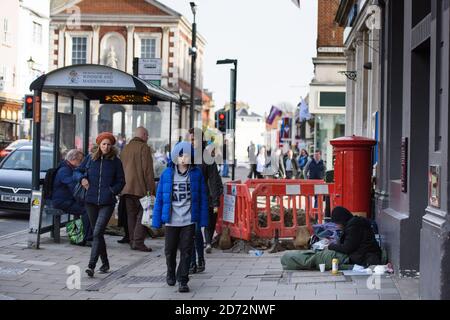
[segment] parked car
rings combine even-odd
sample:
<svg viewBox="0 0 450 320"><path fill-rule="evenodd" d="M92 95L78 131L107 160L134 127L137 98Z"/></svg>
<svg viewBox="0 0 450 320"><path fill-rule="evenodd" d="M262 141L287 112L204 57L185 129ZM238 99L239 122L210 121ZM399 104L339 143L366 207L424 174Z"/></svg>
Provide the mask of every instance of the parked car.
<svg viewBox="0 0 450 320"><path fill-rule="evenodd" d="M24 139L20 139L15 141L10 144L4 149L0 151L0 159L4 158L13 151L23 146L31 146L32 144L32 140ZM47 141L41 140L41 146L53 147L53 143Z"/></svg>
<svg viewBox="0 0 450 320"><path fill-rule="evenodd" d="M32 146L23 146L12 151L0 164L0 209L14 211L29 212L30 208L32 181ZM41 147L40 179L44 179L46 171L52 167L53 163L53 149L49 147Z"/></svg>

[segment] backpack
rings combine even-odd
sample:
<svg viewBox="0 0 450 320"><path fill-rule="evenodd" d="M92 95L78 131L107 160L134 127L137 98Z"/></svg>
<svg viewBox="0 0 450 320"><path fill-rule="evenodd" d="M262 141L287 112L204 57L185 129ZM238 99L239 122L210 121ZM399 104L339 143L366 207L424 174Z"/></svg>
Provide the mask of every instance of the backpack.
<svg viewBox="0 0 450 320"><path fill-rule="evenodd" d="M43 199L48 200L52 199L53 185L58 169L62 166L58 165L56 168L52 168L48 169L45 176L44 181L42 192Z"/></svg>

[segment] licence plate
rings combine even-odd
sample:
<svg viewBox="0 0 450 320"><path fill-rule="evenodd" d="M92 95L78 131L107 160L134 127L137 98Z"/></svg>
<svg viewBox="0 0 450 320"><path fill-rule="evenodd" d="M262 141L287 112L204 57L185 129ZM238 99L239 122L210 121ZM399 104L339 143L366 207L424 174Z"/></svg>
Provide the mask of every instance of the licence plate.
<svg viewBox="0 0 450 320"><path fill-rule="evenodd" d="M24 203L28 203L28 197L24 196L5 195L1 195L1 201L10 202Z"/></svg>

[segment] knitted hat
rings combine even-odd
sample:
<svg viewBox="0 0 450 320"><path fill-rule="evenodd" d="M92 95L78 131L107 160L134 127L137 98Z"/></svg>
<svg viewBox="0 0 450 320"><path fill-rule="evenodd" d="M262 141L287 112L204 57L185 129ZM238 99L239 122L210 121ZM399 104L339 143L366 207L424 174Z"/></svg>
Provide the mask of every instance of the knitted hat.
<svg viewBox="0 0 450 320"><path fill-rule="evenodd" d="M353 216L351 212L345 208L343 207L338 206L334 208L331 215L331 221L334 223L339 224L343 224L345 225Z"/></svg>
<svg viewBox="0 0 450 320"><path fill-rule="evenodd" d="M113 134L109 132L102 132L97 136L96 141L97 145L101 145L100 144L104 139L108 139L111 143L113 145L115 145L116 141L116 140Z"/></svg>
<svg viewBox="0 0 450 320"><path fill-rule="evenodd" d="M189 153L189 155L193 160L194 156L194 149L191 143L184 141L180 141L182 142L178 142L174 147L171 153L171 159L175 162L177 158L182 156L185 153Z"/></svg>

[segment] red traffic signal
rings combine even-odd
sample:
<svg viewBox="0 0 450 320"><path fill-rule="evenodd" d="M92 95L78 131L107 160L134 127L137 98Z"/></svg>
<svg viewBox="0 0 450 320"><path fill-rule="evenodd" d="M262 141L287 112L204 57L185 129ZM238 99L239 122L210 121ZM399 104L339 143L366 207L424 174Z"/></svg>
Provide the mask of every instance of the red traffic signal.
<svg viewBox="0 0 450 320"><path fill-rule="evenodd" d="M26 95L24 99L24 119L33 119L34 100L34 96L32 95Z"/></svg>
<svg viewBox="0 0 450 320"><path fill-rule="evenodd" d="M219 120L224 120L225 118L225 114L224 113L220 113L219 116Z"/></svg>

